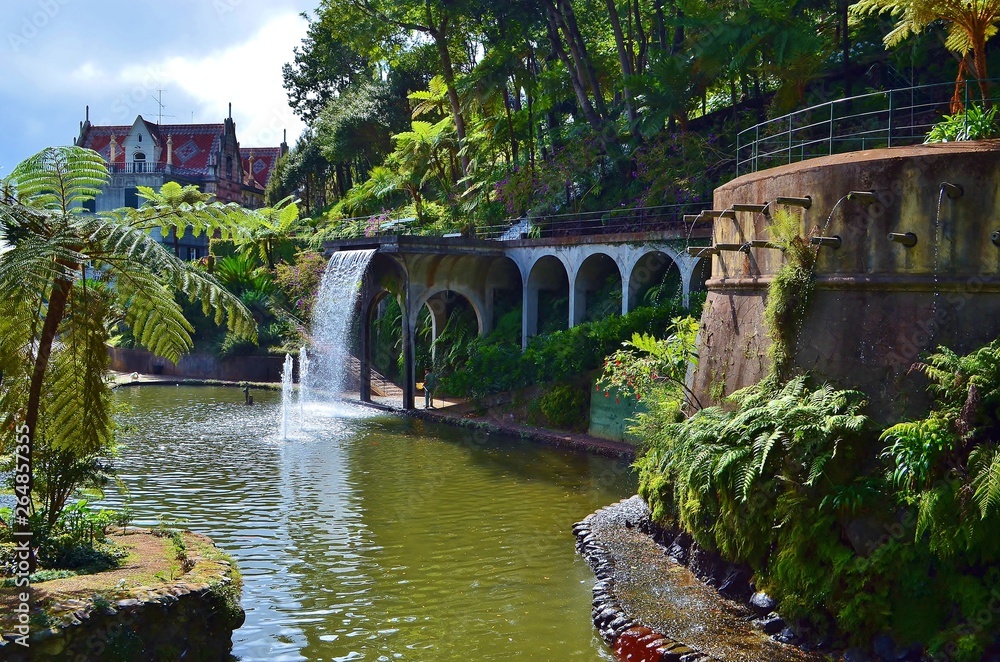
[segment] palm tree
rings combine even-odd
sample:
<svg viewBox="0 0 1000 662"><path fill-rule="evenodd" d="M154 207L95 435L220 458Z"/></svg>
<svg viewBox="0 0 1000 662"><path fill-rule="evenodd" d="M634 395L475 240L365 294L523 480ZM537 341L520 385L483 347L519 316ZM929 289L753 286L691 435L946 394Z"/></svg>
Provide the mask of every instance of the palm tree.
<svg viewBox="0 0 1000 662"><path fill-rule="evenodd" d="M140 193L149 201L140 209L125 209L91 215L84 212L83 203L94 198L110 178L104 160L97 152L77 147L46 148L18 165L4 182L0 194L0 244L9 244L0 257L0 412L0 439L16 438L19 458L15 479L18 496L27 495L27 508L34 513L32 457L44 398L46 435L56 447L86 450L105 446L112 429L106 396L108 317L111 306L117 306L137 341L156 354L174 362L192 346L191 327L174 295L178 292L201 304L206 314L214 310L216 323L226 322L231 332L253 338L257 331L251 314L210 275L179 259L150 236L149 229L160 227L164 236L191 226L195 234L218 231L227 237L249 214L238 206L213 203L195 187L168 183L158 192L140 186ZM15 517L15 535L29 536L29 522Z"/></svg>
<svg viewBox="0 0 1000 662"><path fill-rule="evenodd" d="M898 18L896 25L883 39L887 47L894 47L912 34L916 34L935 21L941 20L948 23L948 35L944 46L957 52L964 57L971 51L973 55L973 65L983 100L987 100L987 65L985 45L987 40L997 32L997 23L1000 19L1000 0L862 0L850 7L850 12L857 16L888 13Z"/></svg>

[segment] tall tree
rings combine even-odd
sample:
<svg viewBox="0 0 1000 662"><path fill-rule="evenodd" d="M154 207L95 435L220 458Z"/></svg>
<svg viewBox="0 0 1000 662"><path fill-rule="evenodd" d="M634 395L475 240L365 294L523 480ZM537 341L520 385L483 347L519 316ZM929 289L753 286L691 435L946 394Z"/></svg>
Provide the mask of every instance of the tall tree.
<svg viewBox="0 0 1000 662"><path fill-rule="evenodd" d="M439 59L440 73L446 83L451 113L460 145L466 145L466 122L456 84L458 74L452 56L454 35L460 28L463 7L462 2L453 0L323 0L320 9L321 17L349 33L356 42L355 48L364 53L379 54L386 60L390 60L393 52L416 35L422 35L430 39L435 46ZM468 174L469 157L465 150L461 150L463 176Z"/></svg>

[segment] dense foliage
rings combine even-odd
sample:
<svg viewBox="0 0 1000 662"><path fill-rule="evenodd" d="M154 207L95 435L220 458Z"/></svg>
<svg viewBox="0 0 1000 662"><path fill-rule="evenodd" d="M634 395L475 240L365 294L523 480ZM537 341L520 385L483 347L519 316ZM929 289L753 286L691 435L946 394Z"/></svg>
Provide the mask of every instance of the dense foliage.
<svg viewBox="0 0 1000 662"><path fill-rule="evenodd" d="M963 69L985 76L985 42L994 30L992 13L971 27L960 8L919 1L872 0L858 4L850 18L847 2L789 0L765 3L708 2L701 0L634 2L578 0L520 0L508 3L322 0L310 17L308 33L283 74L291 105L310 126L271 180L270 200L276 201L296 191L317 228L330 235L373 233L390 219L409 219L407 231L465 230L526 214L631 208L707 199L713 187L731 173L735 129L803 105L873 89L954 79L954 67L940 45L947 31L947 47L973 59ZM880 41L893 45L910 36L912 47L888 53Z"/></svg>
<svg viewBox="0 0 1000 662"><path fill-rule="evenodd" d="M837 632L849 642L867 645L875 633L888 632L902 645L921 644L933 653L957 660L980 660L986 650L997 645L994 628L981 626L996 600L1000 575L1000 544L996 535L1000 513L1000 339L964 357L944 348L914 367L929 378L936 403L925 418L893 425L879 435L863 415L864 399L861 393L811 386L806 375L781 382L774 377L730 395L723 407L708 407L685 419L679 403L684 393L667 382L652 385L647 413L640 415L634 430L646 439L647 449L638 461L640 491L659 521L689 533L698 543L732 561L749 564L757 585L778 598L783 616L813 640ZM604 374L646 374L650 352L631 352L634 368L611 367Z"/></svg>
<svg viewBox="0 0 1000 662"><path fill-rule="evenodd" d="M573 328L532 337L523 353L502 319L494 333L472 339L467 345L467 359L456 365L455 371L442 377L441 392L465 395L479 396L541 383L566 380L579 374L601 367L605 357L611 354L636 333L661 333L682 309L678 300L659 307L643 307L625 315L613 315L601 320L579 324ZM702 298L693 294L692 312L699 315ZM520 308L507 315L520 323Z"/></svg>

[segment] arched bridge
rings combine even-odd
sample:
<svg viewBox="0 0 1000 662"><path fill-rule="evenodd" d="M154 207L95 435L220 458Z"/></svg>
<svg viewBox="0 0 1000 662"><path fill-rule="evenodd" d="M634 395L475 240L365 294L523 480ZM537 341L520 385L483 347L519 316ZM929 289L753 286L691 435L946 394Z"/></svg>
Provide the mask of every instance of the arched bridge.
<svg viewBox="0 0 1000 662"><path fill-rule="evenodd" d="M456 300L460 299L474 311L480 336L491 332L502 313L521 307L521 341L524 348L530 338L549 329L566 328L615 312L628 313L668 284L670 297L679 292L686 304L691 292L703 289L711 268L709 257L694 257L685 250L689 242L711 238L711 223L650 232L497 240L399 235L328 241L324 246L327 256L339 251L376 249L366 272L360 299L361 323L361 400L370 400L371 328L373 317L388 295L395 296L401 308L404 362L403 407L413 408L415 389L414 344L419 315L425 306L429 311L433 340L443 328ZM592 305L599 291L604 301L617 299L620 290L620 310L598 310Z"/></svg>

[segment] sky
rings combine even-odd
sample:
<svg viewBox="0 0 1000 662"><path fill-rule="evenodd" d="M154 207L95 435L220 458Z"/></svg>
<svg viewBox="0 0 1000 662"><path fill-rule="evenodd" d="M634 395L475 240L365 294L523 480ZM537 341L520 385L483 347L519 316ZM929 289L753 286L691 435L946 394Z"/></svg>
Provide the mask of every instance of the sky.
<svg viewBox="0 0 1000 662"><path fill-rule="evenodd" d="M88 104L92 124L131 125L138 114L155 123L160 112L158 97L163 100L162 123L221 123L227 115L229 102L241 147L278 146L286 129L290 146L305 128L288 106L280 67L293 59L293 51L306 34L307 23L300 13L315 10L318 0L5 0L0 3L0 178L7 176L17 163L48 146L73 144Z"/></svg>

